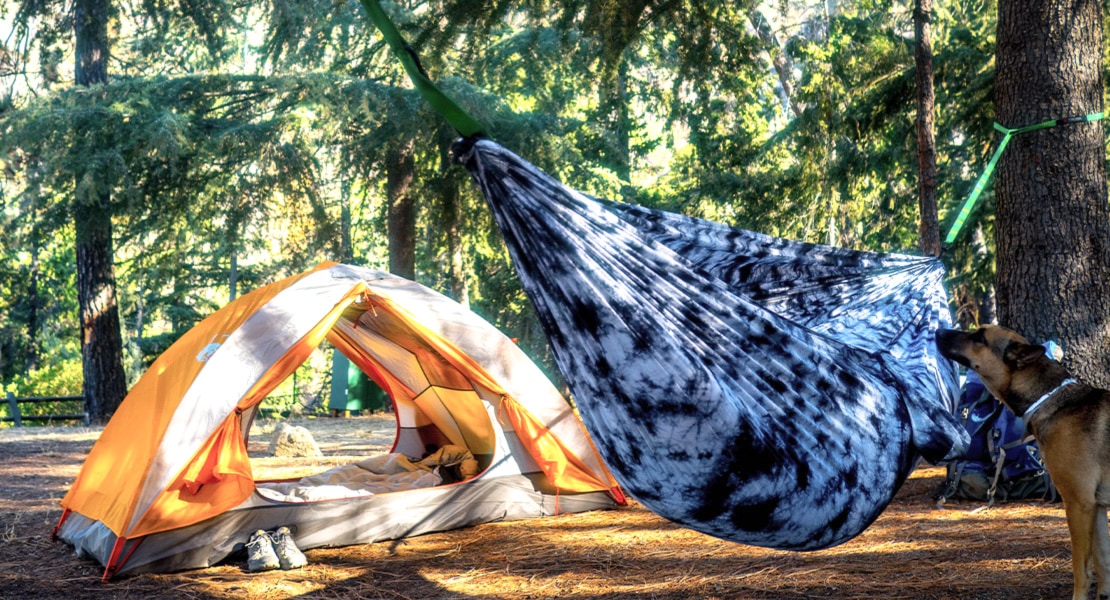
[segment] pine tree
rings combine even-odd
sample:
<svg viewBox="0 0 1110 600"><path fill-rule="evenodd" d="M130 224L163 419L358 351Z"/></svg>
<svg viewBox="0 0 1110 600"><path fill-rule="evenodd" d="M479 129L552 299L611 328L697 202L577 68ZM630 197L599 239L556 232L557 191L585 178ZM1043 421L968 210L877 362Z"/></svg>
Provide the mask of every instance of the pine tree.
<svg viewBox="0 0 1110 600"><path fill-rule="evenodd" d="M1000 160L997 173L997 212L998 314L1000 323L1015 329L1033 340L1056 340L1065 350L1064 364L1087 383L1110 386L1110 246L1110 207L1107 202L1105 139L1101 122L1080 122L1014 136ZM1049 0L1031 0L1022 2L1000 2L998 9L996 104L998 122L1007 127L1019 127L1056 119L1103 111L1103 4L1094 0L1083 0L1065 5Z"/></svg>
<svg viewBox="0 0 1110 600"><path fill-rule="evenodd" d="M94 172L88 172L75 186L77 196L73 203L73 217L76 233L77 283L81 328L81 348L83 361L85 408L90 420L97 423L106 423L127 394L126 381L122 364L122 341L116 292L110 193ZM110 52L108 29L111 8L107 0L76 0L74 7L74 24L76 44L76 84L87 88L107 83Z"/></svg>

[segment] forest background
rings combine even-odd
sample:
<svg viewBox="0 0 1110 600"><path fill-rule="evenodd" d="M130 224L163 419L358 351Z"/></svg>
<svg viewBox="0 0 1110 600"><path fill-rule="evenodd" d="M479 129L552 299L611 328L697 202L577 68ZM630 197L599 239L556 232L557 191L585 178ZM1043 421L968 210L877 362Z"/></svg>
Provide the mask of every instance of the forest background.
<svg viewBox="0 0 1110 600"><path fill-rule="evenodd" d="M241 293L332 259L405 275L461 301L505 331L558 380L544 337L481 197L449 152L455 134L416 94L356 0L128 0L105 3L111 52L106 82L76 86L74 21L81 13L62 0L0 0L0 384L18 396L81 394L82 376L75 241L83 207L92 205L111 217L116 301L123 338L122 363L130 385L156 356L192 325ZM684 213L782 237L873 251L919 252L913 3L869 0L739 2L666 2L426 0L382 3L423 60L429 74L500 142L571 186L591 194ZM931 18L936 114L937 193L943 233L980 174L998 138L992 129L996 3L974 1L937 4ZM989 186L965 234L944 252L953 311L961 325L993 321L993 194ZM325 397L330 369L324 352L298 373L307 397Z"/></svg>

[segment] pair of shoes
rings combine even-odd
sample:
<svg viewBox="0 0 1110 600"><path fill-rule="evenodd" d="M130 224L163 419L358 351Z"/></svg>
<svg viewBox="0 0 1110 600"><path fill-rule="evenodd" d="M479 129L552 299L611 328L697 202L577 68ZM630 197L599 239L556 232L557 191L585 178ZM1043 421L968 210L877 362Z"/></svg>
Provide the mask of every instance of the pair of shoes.
<svg viewBox="0 0 1110 600"><path fill-rule="evenodd" d="M284 570L301 568L307 565L307 558L296 545L288 527L282 526L272 534L263 530L257 530L246 544L248 552L248 571L253 572L273 570L280 568Z"/></svg>
<svg viewBox="0 0 1110 600"><path fill-rule="evenodd" d="M280 560L275 550L273 542L269 534L262 530L257 530L250 538L246 545L248 553L248 571L254 572L274 570L280 567Z"/></svg>

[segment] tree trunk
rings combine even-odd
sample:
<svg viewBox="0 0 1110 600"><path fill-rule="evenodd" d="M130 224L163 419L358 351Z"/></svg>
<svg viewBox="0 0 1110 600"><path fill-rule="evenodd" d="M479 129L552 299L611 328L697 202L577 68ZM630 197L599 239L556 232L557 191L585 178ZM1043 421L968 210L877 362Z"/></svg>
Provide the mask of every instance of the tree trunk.
<svg viewBox="0 0 1110 600"><path fill-rule="evenodd" d="M388 211L388 238L389 268L391 273L415 281L415 247L416 207L410 191L414 176L413 140L409 139L401 142L391 147L386 158L386 168Z"/></svg>
<svg viewBox="0 0 1110 600"><path fill-rule="evenodd" d="M913 16L915 27L915 50L917 105L916 127L919 171L918 178L918 194L920 214L920 243L923 253L939 257L941 248L936 189L937 183L936 150L934 131L934 109L935 97L933 83L933 60L930 27L932 15L932 0L916 0Z"/></svg>
<svg viewBox="0 0 1110 600"><path fill-rule="evenodd" d="M354 255L351 234L352 227L350 183L350 177L344 171L341 182L341 194L340 253L341 261L346 264L353 264L354 260ZM342 161L343 168L346 169L349 162L347 159Z"/></svg>
<svg viewBox="0 0 1110 600"><path fill-rule="evenodd" d="M757 36L761 41L771 59L772 65L779 79L784 106L790 110L795 117L801 117L803 110L794 100L793 65L787 54L783 50L780 41L771 28L770 22L763 14L757 5L753 5L747 13L749 21Z"/></svg>
<svg viewBox="0 0 1110 600"><path fill-rule="evenodd" d="M443 225L446 236L448 259L448 285L450 297L464 306L469 307L469 291L464 250L462 241L463 217L462 196L460 192L459 169L453 166L451 148L455 134L451 128L441 127L438 133L438 144L440 155L440 164L438 185L443 206Z"/></svg>
<svg viewBox="0 0 1110 600"><path fill-rule="evenodd" d="M604 83L600 91L602 96L600 100L603 113L602 117L607 129L613 134L615 145L608 161L610 167L621 182L621 194L624 201L631 201L634 193L631 183L631 139L630 135L631 123L628 111L628 97L627 88L628 68L627 61L621 58L612 80Z"/></svg>
<svg viewBox="0 0 1110 600"><path fill-rule="evenodd" d="M27 344L27 359L25 365L28 372L38 368L40 351L39 333L40 325L40 310L42 302L39 296L40 262L39 258L40 244L39 228L37 222L32 224L31 237L31 254L28 295ZM38 219L37 213L33 218Z"/></svg>
<svg viewBox="0 0 1110 600"><path fill-rule="evenodd" d="M628 107L628 91L629 65L626 56L642 33L642 20L653 2L649 0L633 0L625 2L615 2L589 3L585 16L588 31L592 31L602 43L600 59L600 71L597 91L599 103L596 121L613 136L613 143L602 158L603 165L612 170L622 183L621 190L622 200L631 201L634 191L631 182L631 120ZM670 8L659 7L664 11Z"/></svg>
<svg viewBox="0 0 1110 600"><path fill-rule="evenodd" d="M90 420L95 423L106 423L126 394L126 383L122 365L122 347L118 309L116 300L110 218L103 218L108 211L104 206L83 204L78 202L75 210L78 298L80 307L82 328L82 348L85 404Z"/></svg>
<svg viewBox="0 0 1110 600"><path fill-rule="evenodd" d="M74 6L75 50L75 83L80 86L90 86L107 82L107 71L110 43L108 37L107 26L110 16L109 0L76 0Z"/></svg>
<svg viewBox="0 0 1110 600"><path fill-rule="evenodd" d="M195 321L191 319L191 310L187 300L191 287L187 274L191 266L182 264L174 272L172 280L172 289L173 299L171 303L172 309L170 316L171 331L178 336L182 335L195 325Z"/></svg>
<svg viewBox="0 0 1110 600"><path fill-rule="evenodd" d="M103 423L110 418L126 394L126 382L122 364L122 342L115 286L110 199L107 192L93 192L94 198L74 198L78 299L82 333L83 385L86 410L92 422ZM74 7L75 51L75 77L77 85L88 86L106 82L109 45L107 26L110 15L108 0L76 0Z"/></svg>
<svg viewBox="0 0 1110 600"><path fill-rule="evenodd" d="M237 289L238 269L237 252L233 241L232 246L229 251L229 274L228 278L229 290L229 302L234 301L237 297Z"/></svg>
<svg viewBox="0 0 1110 600"><path fill-rule="evenodd" d="M1084 382L1110 387L1110 230L1110 211L1107 204L1104 134L1101 122L1066 124L1015 136L998 164L996 184L997 297L999 322L1036 341L1056 340L1065 350L1064 364ZM1101 4L1094 0L1061 3L1048 0L1008 1L999 2L996 56L996 110L998 122L1007 127L1020 127L1052 119L1101 112L1103 103L1102 57L1103 21Z"/></svg>

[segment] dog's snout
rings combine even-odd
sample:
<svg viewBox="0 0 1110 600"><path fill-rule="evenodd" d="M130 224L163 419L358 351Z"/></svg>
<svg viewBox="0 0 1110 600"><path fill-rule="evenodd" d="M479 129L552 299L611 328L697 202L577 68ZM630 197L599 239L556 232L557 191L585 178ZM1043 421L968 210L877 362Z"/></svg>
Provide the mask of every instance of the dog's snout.
<svg viewBox="0 0 1110 600"><path fill-rule="evenodd" d="M958 330L946 329L938 329L936 335L936 345L941 355L964 366L969 366L968 360L957 349L959 344L959 340L963 337L964 333Z"/></svg>
<svg viewBox="0 0 1110 600"><path fill-rule="evenodd" d="M958 337L963 333L957 330L947 329L938 329L936 333L936 341L938 348L943 353L947 348L951 348L957 337Z"/></svg>

